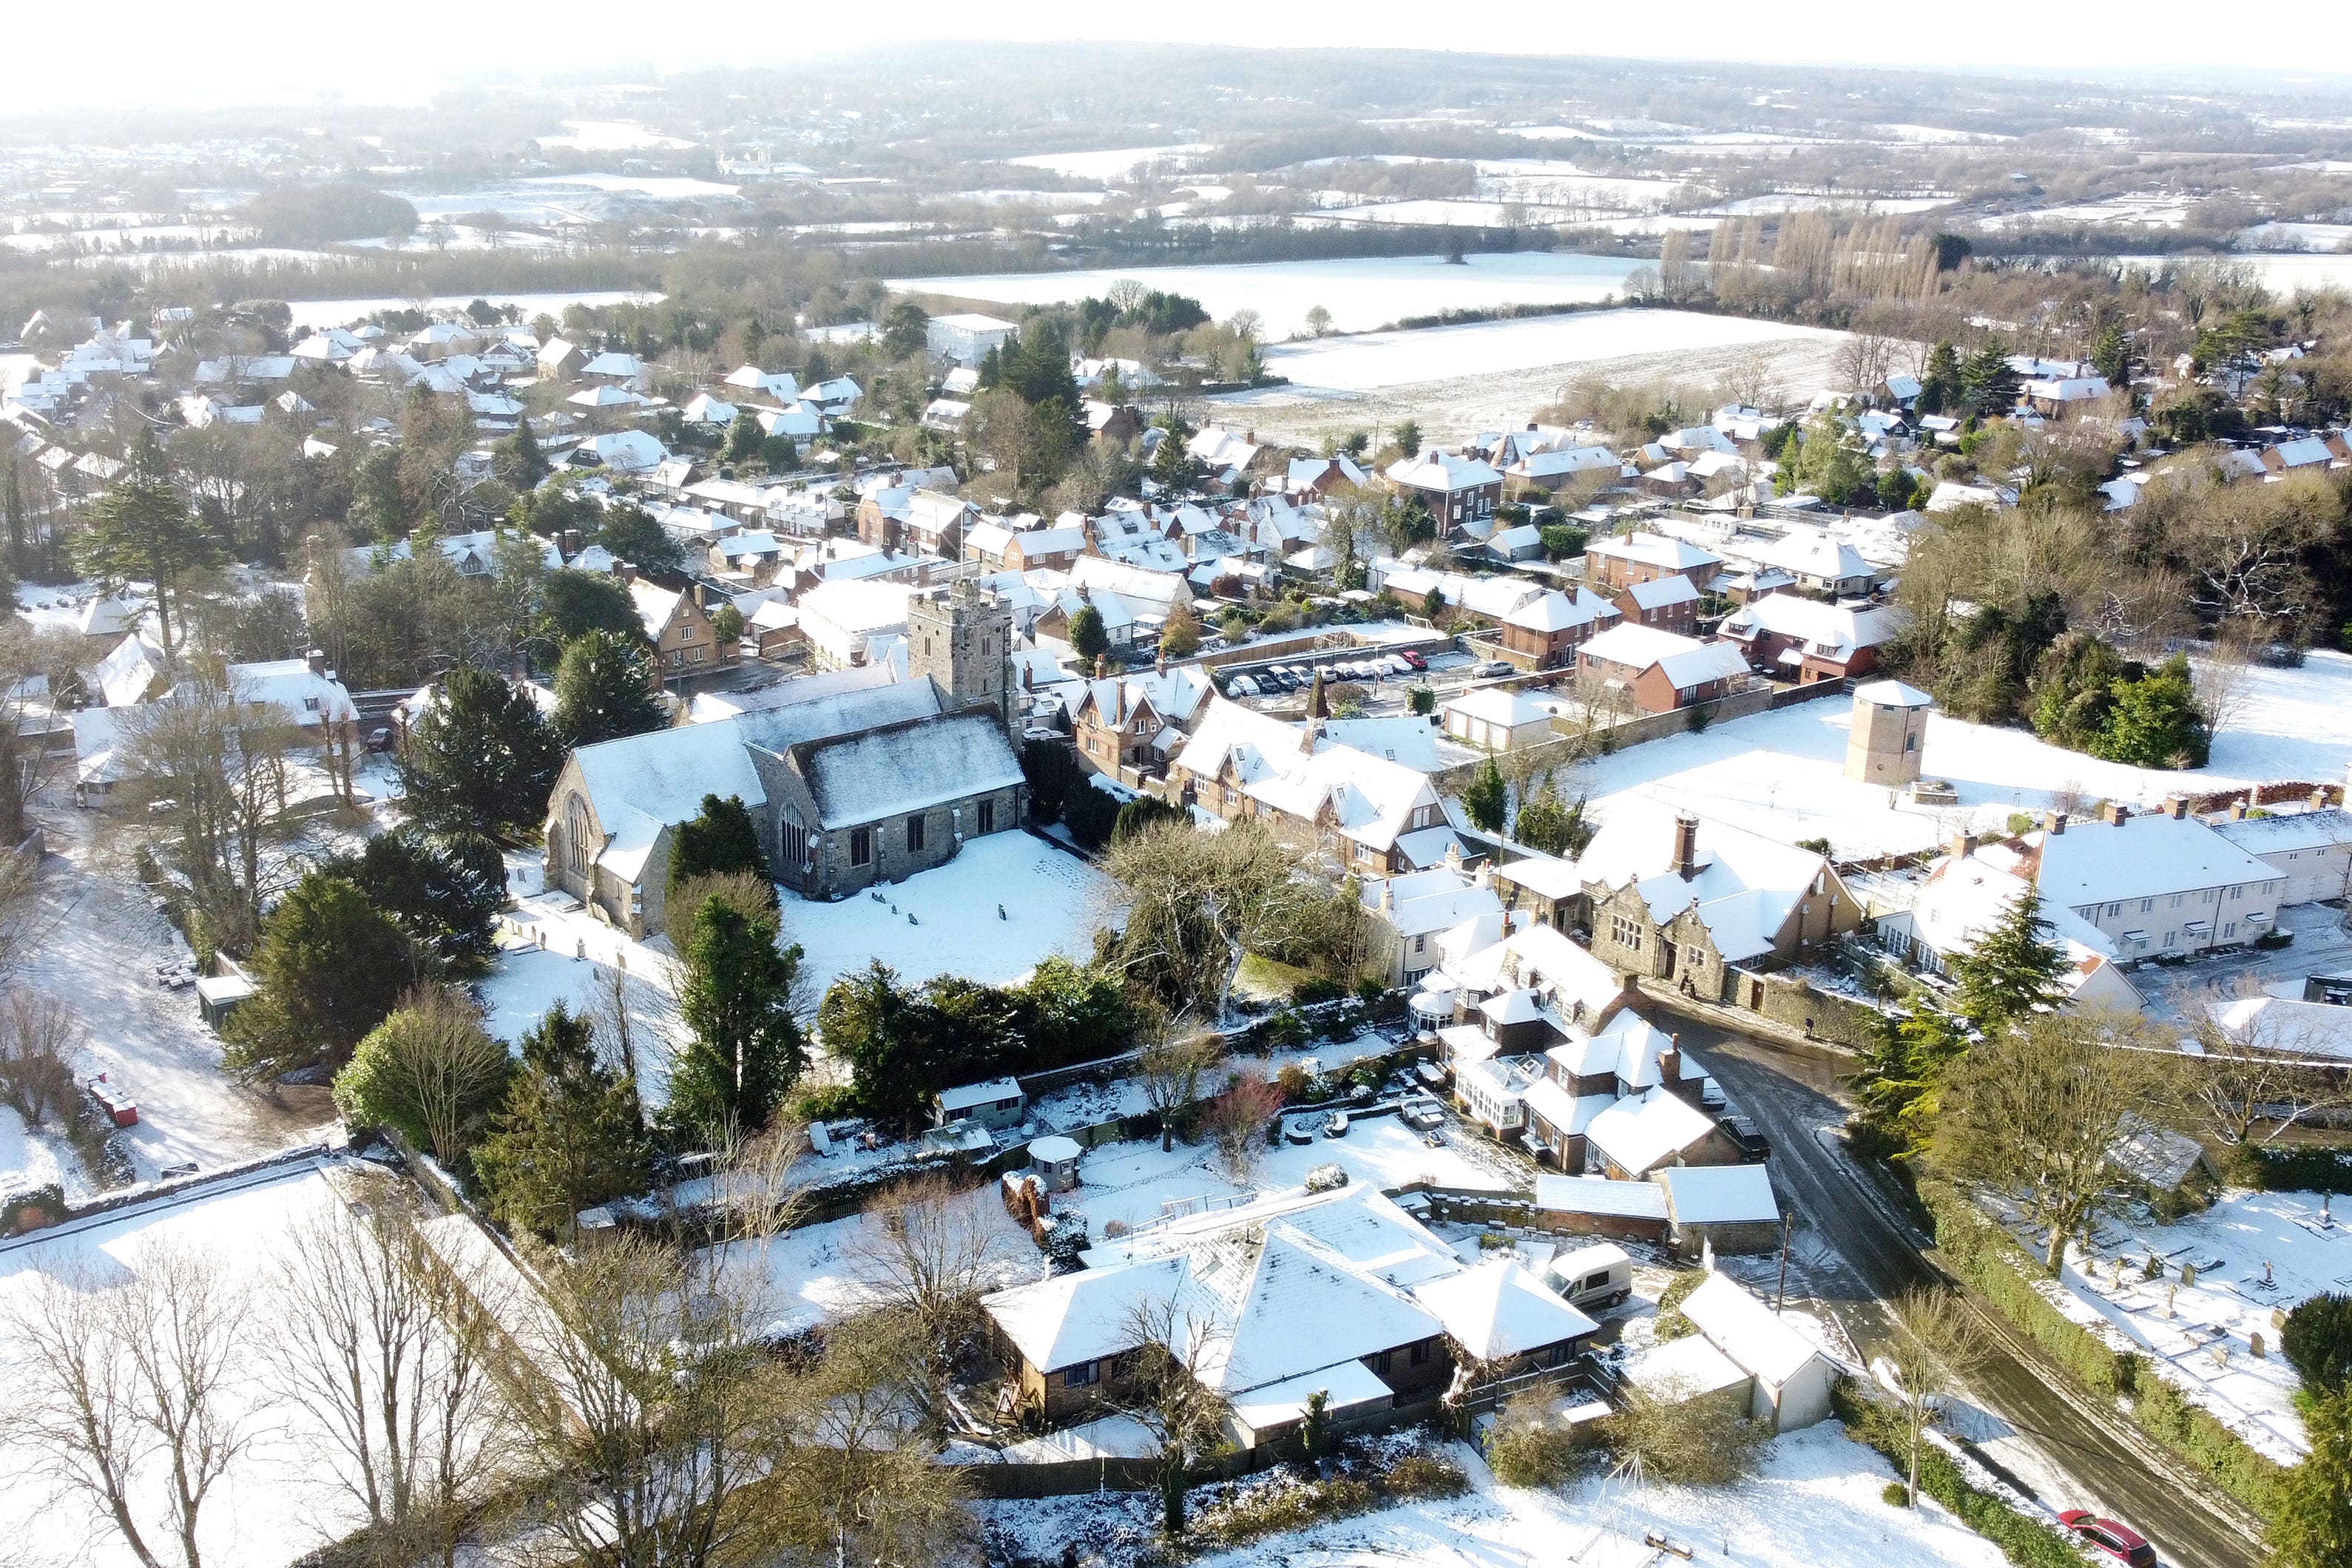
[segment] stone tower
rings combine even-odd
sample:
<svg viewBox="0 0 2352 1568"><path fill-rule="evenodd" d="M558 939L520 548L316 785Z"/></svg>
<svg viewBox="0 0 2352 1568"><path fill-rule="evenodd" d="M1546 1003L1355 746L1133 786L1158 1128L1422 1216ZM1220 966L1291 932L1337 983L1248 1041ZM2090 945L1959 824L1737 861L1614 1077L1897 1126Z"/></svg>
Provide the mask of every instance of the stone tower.
<svg viewBox="0 0 2352 1568"><path fill-rule="evenodd" d="M1895 680L1885 679L1864 684L1854 690L1852 721L1844 773L1850 778L1891 789L1910 784L1920 776L1921 758L1932 699L1926 693Z"/></svg>
<svg viewBox="0 0 2352 1568"><path fill-rule="evenodd" d="M1012 678L1013 611L1003 597L966 580L917 592L908 603L908 673L911 679L931 678L937 684L950 710L982 708L992 710L1011 732L1017 697Z"/></svg>

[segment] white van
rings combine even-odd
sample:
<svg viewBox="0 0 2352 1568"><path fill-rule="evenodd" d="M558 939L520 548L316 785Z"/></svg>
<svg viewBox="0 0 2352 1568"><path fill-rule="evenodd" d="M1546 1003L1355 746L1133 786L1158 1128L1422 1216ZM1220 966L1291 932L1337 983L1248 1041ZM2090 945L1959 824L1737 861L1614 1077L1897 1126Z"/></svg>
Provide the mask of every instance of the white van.
<svg viewBox="0 0 2352 1568"><path fill-rule="evenodd" d="M1551 1260L1549 1270L1552 1286L1573 1306L1585 1310L1607 1310L1622 1303L1631 1295L1633 1263L1628 1254L1614 1243L1600 1243L1559 1255Z"/></svg>

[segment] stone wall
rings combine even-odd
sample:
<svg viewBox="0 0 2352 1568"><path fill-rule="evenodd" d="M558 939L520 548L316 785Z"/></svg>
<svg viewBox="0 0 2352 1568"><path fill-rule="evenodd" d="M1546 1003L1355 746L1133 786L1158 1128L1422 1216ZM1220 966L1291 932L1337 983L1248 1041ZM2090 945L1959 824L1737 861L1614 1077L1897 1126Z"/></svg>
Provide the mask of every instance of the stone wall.
<svg viewBox="0 0 2352 1568"><path fill-rule="evenodd" d="M1570 765L1590 754L1607 754L1635 744L1688 731L1693 728L1693 713L1701 713L1707 726L1764 711L1775 705L1769 687L1738 692L1693 708L1630 717L1612 724L1597 727L1588 735L1565 735L1502 754L1500 759L1533 773ZM1439 770L1431 776L1441 795L1459 795L1486 766L1485 757Z"/></svg>

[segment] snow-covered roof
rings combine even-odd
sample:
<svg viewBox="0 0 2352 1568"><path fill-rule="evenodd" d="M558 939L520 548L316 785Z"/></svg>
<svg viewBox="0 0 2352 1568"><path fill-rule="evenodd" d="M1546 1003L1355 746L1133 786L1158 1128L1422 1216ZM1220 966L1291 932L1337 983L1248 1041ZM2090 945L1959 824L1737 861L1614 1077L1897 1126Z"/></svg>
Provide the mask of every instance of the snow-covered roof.
<svg viewBox="0 0 2352 1568"><path fill-rule="evenodd" d="M1731 1389L1746 1384L1751 1373L1701 1335L1688 1335L1652 1345L1626 1360L1622 1370L1622 1382L1662 1399L1687 1399Z"/></svg>
<svg viewBox="0 0 2352 1568"><path fill-rule="evenodd" d="M1586 555L1598 555L1664 568L1670 572L1685 572L1720 564L1722 557L1686 541L1654 532L1637 532L1624 538L1597 539L1587 542Z"/></svg>
<svg viewBox="0 0 2352 1568"><path fill-rule="evenodd" d="M1733 679L1747 672L1747 661L1738 644L1730 642L1706 643L1665 630L1632 622L1622 622L1580 645L1580 652L1589 658L1640 670L1657 666L1677 690L1689 689L1717 680Z"/></svg>
<svg viewBox="0 0 2352 1568"><path fill-rule="evenodd" d="M1668 1215L1664 1190L1650 1181L1617 1181L1596 1175L1559 1175L1538 1173L1535 1179L1535 1205L1541 1210L1615 1217L1664 1219Z"/></svg>
<svg viewBox="0 0 2352 1568"><path fill-rule="evenodd" d="M2200 820L2149 812L2113 824L2094 820L2069 824L2062 834L2037 833L2028 837L2029 854L2039 865L2036 885L2045 901L2081 910L2097 903L2226 885L2265 883L2282 875Z"/></svg>
<svg viewBox="0 0 2352 1568"><path fill-rule="evenodd" d="M2007 919L2018 901L2032 890L2026 881L1979 856L1944 858L1929 874L1910 910L1915 936L1938 955L1972 951L1984 935ZM2045 901L2040 908L2040 917L2050 924L2052 936L2061 947L2071 942L2109 959L2116 952L2110 938L2063 904Z"/></svg>
<svg viewBox="0 0 2352 1568"><path fill-rule="evenodd" d="M1784 1385L1821 1355L1819 1351L1801 1333L1779 1318L1759 1298L1725 1275L1713 1274L1684 1300L1683 1311L1702 1335L1742 1368L1773 1387Z"/></svg>
<svg viewBox="0 0 2352 1568"><path fill-rule="evenodd" d="M1682 604L1697 602L1701 595L1686 575L1680 573L1630 585L1625 591L1638 607L1644 611L1653 611Z"/></svg>
<svg viewBox="0 0 2352 1568"><path fill-rule="evenodd" d="M1450 493L1501 484L1502 475L1482 458L1427 450L1416 458L1399 459L1384 472L1391 481L1408 488Z"/></svg>
<svg viewBox="0 0 2352 1568"><path fill-rule="evenodd" d="M1854 689L1853 695L1857 701L1875 706L1910 708L1932 706L1933 699L1929 694L1898 680L1889 679L1869 682Z"/></svg>
<svg viewBox="0 0 2352 1568"><path fill-rule="evenodd" d="M2241 1047L2308 1059L2352 1059L2352 1007L2265 994L2210 1003L2207 1014ZM80 715L77 715L77 739L79 742Z"/></svg>
<svg viewBox="0 0 2352 1568"><path fill-rule="evenodd" d="M294 659L232 665L226 668L231 689L240 700L275 705L293 722L307 728L331 721L340 722L354 719L357 711L347 690L340 680L312 670L305 659Z"/></svg>
<svg viewBox="0 0 2352 1568"><path fill-rule="evenodd" d="M662 830L698 815L704 795L734 796L753 808L765 804L765 793L733 719L657 731L578 748L572 754L598 820L609 837L597 862L634 884Z"/></svg>
<svg viewBox="0 0 2352 1568"><path fill-rule="evenodd" d="M1684 876L1675 862L1677 811L1671 805L1644 796L1618 800L1577 863L1583 880L1613 888L1636 880L1654 916L1662 921L1695 904L1725 961L1738 962L1769 948L1792 909L1831 875L1826 860L1814 851L1787 846L1733 825L1708 819L1698 822L1691 875Z"/></svg>
<svg viewBox="0 0 2352 1568"><path fill-rule="evenodd" d="M2339 847L2352 842L2352 813L2337 807L2210 823L2215 832L2236 847L2256 856Z"/></svg>
<svg viewBox="0 0 2352 1568"><path fill-rule="evenodd" d="M1441 712L1514 728L1549 720L1551 706L1531 694L1499 687L1483 687L1469 690L1445 703Z"/></svg>
<svg viewBox="0 0 2352 1568"><path fill-rule="evenodd" d="M1618 618L1620 613L1609 601L1580 584L1571 594L1549 589L1500 616L1503 625L1549 634Z"/></svg>
<svg viewBox="0 0 2352 1568"><path fill-rule="evenodd" d="M1725 619L1723 636L1744 640L1760 631L1804 640L1811 651L1822 658L1849 659L1861 649L1891 642L1908 619L1900 607L1855 608L1823 603L1794 594L1774 593L1752 599Z"/></svg>
<svg viewBox="0 0 2352 1568"><path fill-rule="evenodd" d="M806 742L796 753L818 808L821 826L829 830L915 812L984 792L1017 787L1024 781L1022 770L993 712L974 710L921 718L828 740Z"/></svg>
<svg viewBox="0 0 2352 1568"><path fill-rule="evenodd" d="M1615 1166L1636 1174L1646 1173L1695 1145L1714 1130L1712 1119L1677 1096L1661 1088L1626 1098L1594 1118L1587 1131L1588 1144L1602 1152Z"/></svg>
<svg viewBox="0 0 2352 1568"><path fill-rule="evenodd" d="M1655 1177L1666 1194L1669 1216L1677 1225L1775 1223L1781 1217L1765 1165L1758 1164L1667 1167Z"/></svg>
<svg viewBox="0 0 2352 1568"><path fill-rule="evenodd" d="M1516 1258L1503 1258L1426 1282L1413 1289L1413 1298L1436 1314L1454 1341L1474 1358L1486 1362L1503 1360L1593 1333L1599 1325L1547 1288Z"/></svg>
<svg viewBox="0 0 2352 1568"><path fill-rule="evenodd" d="M1021 1099L1023 1092L1017 1078L1004 1077L985 1081L941 1089L933 1097L941 1109L950 1112L983 1105L992 1105L1001 1100Z"/></svg>

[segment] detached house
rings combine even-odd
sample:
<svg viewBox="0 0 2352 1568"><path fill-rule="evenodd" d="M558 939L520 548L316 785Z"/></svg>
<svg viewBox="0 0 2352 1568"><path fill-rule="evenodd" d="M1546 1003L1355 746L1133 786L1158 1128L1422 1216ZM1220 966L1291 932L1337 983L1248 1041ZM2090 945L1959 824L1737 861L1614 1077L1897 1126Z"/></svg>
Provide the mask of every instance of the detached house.
<svg viewBox="0 0 2352 1568"><path fill-rule="evenodd" d="M1425 772L1348 746L1217 697L1211 697L1192 736L1175 756L1171 774L1181 781L1183 799L1229 819L1250 816L1337 852L1350 868L1366 875L1387 875L1424 868L1454 841L1435 788Z"/></svg>
<svg viewBox="0 0 2352 1568"><path fill-rule="evenodd" d="M1481 538L1492 531L1493 511L1502 500L1503 476L1482 458L1427 451L1417 458L1401 459L1384 471L1387 481L1399 494L1422 500L1442 532L1457 529Z"/></svg>
<svg viewBox="0 0 2352 1568"><path fill-rule="evenodd" d="M1554 589L1542 592L1500 616L1498 637L1505 657L1515 665L1532 670L1561 668L1573 665L1576 648L1596 634L1618 623L1622 609L1580 584L1571 594Z"/></svg>
<svg viewBox="0 0 2352 1568"><path fill-rule="evenodd" d="M1579 685L1589 689L1621 691L1640 713L1664 712L1717 700L1738 689L1749 674L1747 660L1738 645L1728 642L1703 642L1649 626L1622 623L1580 645L1576 651Z"/></svg>
<svg viewBox="0 0 2352 1568"><path fill-rule="evenodd" d="M1709 590L1723 564L1722 557L1685 541L1655 533L1637 532L1622 539L1595 540L1587 543L1586 553L1588 579L1602 591L1613 594L1638 583L1646 583L1678 574L1685 576L1700 592Z"/></svg>
<svg viewBox="0 0 2352 1568"><path fill-rule="evenodd" d="M1203 673L1192 666L1144 675L1090 680L1071 713L1075 745L1083 766L1117 778L1121 769L1160 773L1215 689Z"/></svg>
<svg viewBox="0 0 2352 1568"><path fill-rule="evenodd" d="M634 569L623 568L624 579L654 652L656 675L668 679L688 679L734 668L740 659L739 647L718 638L710 616L692 593L665 589L635 575Z"/></svg>
<svg viewBox="0 0 2352 1568"><path fill-rule="evenodd" d="M1792 594L1772 593L1749 600L1723 620L1720 635L1742 647L1749 667L1774 679L1804 684L1870 674L1878 668L1880 649L1894 640L1906 622L1905 612L1895 606L1858 608L1823 603Z"/></svg>

